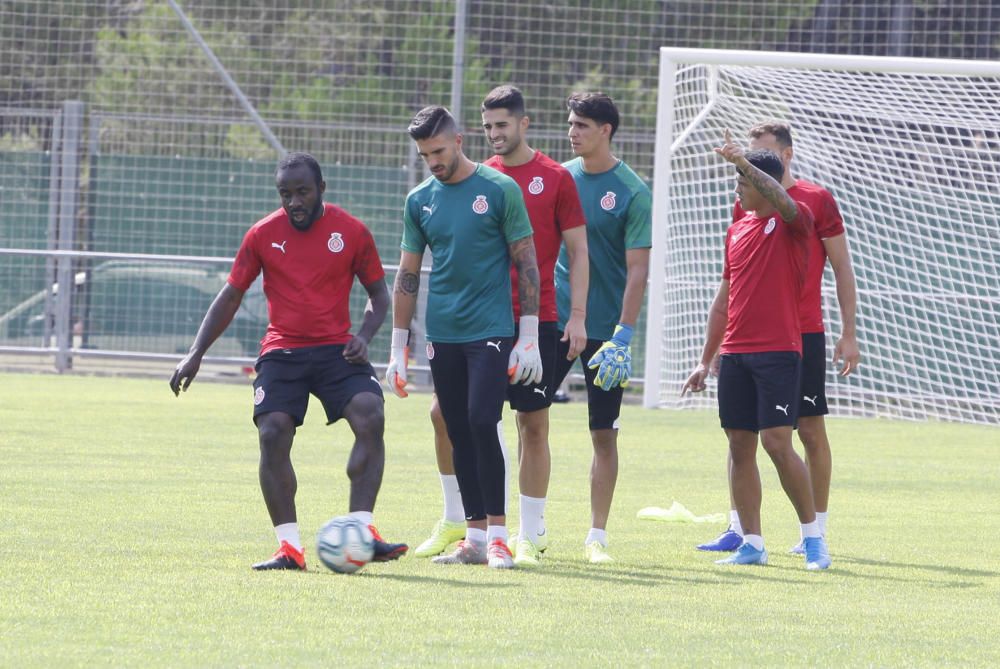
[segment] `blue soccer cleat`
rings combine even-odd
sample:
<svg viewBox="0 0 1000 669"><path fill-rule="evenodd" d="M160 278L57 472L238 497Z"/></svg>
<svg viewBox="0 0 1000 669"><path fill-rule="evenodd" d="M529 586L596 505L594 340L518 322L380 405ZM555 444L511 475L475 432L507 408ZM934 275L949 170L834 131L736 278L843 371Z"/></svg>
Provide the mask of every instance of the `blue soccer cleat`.
<svg viewBox="0 0 1000 669"><path fill-rule="evenodd" d="M803 546L805 553L806 570L820 570L829 568L832 562L828 552L824 537L810 537L803 539Z"/></svg>
<svg viewBox="0 0 1000 669"><path fill-rule="evenodd" d="M768 556L766 549L758 550L749 543L742 543L733 555L727 558L716 561L716 564L725 565L767 565Z"/></svg>
<svg viewBox="0 0 1000 669"><path fill-rule="evenodd" d="M724 552L731 552L737 550L743 542L743 537L734 531L730 527L711 542L698 545L696 548L703 551Z"/></svg>

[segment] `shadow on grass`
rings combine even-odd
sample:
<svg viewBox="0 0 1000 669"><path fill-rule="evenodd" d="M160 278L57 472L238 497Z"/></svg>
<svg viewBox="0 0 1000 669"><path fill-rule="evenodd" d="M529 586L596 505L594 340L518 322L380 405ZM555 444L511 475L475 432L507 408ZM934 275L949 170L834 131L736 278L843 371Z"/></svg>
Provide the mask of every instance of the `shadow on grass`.
<svg viewBox="0 0 1000 669"><path fill-rule="evenodd" d="M851 556L844 556L834 555L834 560L855 564L868 566L923 570L934 571L957 576L993 578L1000 577L1000 572L987 570L973 569L937 564L902 563L885 560L876 560Z"/></svg>
<svg viewBox="0 0 1000 669"><path fill-rule="evenodd" d="M375 578L393 580L409 583L443 585L465 589L469 588L490 589L506 589L520 587L520 583L510 582L486 583L454 577L459 575L458 570L470 568L457 565L457 569L448 570L455 575L450 578L425 576L423 575L391 573L379 574L372 571L371 576ZM484 565L482 569L488 569Z"/></svg>
<svg viewBox="0 0 1000 669"><path fill-rule="evenodd" d="M543 567L532 572L537 574L565 578L570 578L649 587L683 583L727 587L733 582L752 578L762 581L791 584L799 583L795 578L783 578L767 567L733 567L717 565L708 565L715 568L702 574L687 567L652 566L632 565L619 563L610 565L592 565L584 563L554 560L545 562L554 568L550 569Z"/></svg>

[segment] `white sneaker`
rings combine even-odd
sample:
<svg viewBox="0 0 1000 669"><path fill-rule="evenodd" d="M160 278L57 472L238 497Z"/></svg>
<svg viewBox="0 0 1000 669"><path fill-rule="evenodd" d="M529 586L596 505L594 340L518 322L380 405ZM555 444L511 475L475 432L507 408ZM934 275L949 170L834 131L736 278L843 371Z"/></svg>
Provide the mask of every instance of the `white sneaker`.
<svg viewBox="0 0 1000 669"><path fill-rule="evenodd" d="M489 546L487 550L488 562L488 567L496 569L511 569L515 567L513 556L509 548L503 540L498 538L493 541Z"/></svg>

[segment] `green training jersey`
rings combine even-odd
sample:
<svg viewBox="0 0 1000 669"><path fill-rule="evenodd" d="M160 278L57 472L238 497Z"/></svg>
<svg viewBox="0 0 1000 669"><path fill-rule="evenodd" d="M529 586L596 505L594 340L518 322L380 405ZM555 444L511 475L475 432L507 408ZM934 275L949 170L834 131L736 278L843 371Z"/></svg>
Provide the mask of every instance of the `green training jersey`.
<svg viewBox="0 0 1000 669"><path fill-rule="evenodd" d="M430 342L461 343L493 337L511 337L514 330L508 244L531 235L532 231L521 191L513 179L479 163L473 174L459 183L446 184L431 176L408 194L404 208L404 227L401 249L420 255L429 246L432 259L426 315L426 337Z"/></svg>
<svg viewBox="0 0 1000 669"><path fill-rule="evenodd" d="M590 268L590 276L587 304L586 332L589 339L609 340L620 318L627 275L626 250L652 247L651 194L647 185L622 160L611 170L597 174L590 174L584 171L582 157L563 164L575 180L586 221ZM569 257L564 243L561 249L555 272L559 329L564 330L572 306L569 279Z"/></svg>

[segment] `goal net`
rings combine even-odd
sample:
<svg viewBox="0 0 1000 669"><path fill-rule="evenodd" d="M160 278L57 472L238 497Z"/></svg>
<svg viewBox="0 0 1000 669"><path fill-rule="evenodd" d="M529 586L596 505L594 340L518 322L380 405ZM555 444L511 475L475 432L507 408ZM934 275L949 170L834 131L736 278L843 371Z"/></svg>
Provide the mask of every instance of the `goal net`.
<svg viewBox="0 0 1000 669"><path fill-rule="evenodd" d="M661 53L654 191L654 247L651 262L644 400L647 407L714 407L714 382L703 395L680 399L679 390L700 356L708 308L721 279L724 238L731 216L735 179L732 167L713 153L727 127L744 139L749 127L760 121L781 120L791 124L795 150L792 172L833 192L843 216L858 288L857 335L863 358L859 371L842 379L828 363L827 387L832 413L1000 424L1000 63L679 49L664 49ZM833 272L828 264L822 290L828 361L842 328Z"/></svg>

